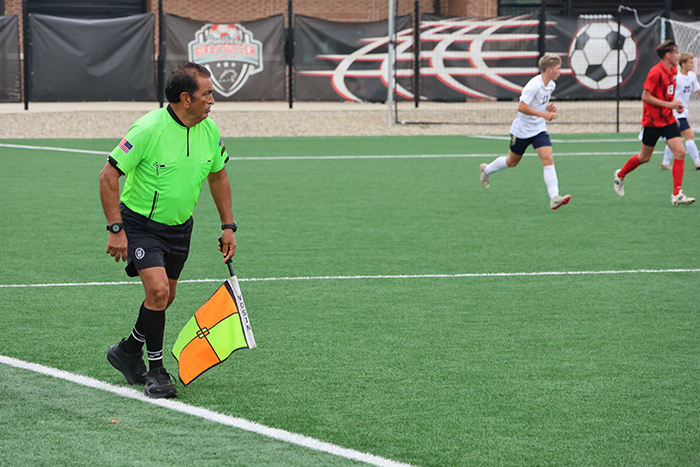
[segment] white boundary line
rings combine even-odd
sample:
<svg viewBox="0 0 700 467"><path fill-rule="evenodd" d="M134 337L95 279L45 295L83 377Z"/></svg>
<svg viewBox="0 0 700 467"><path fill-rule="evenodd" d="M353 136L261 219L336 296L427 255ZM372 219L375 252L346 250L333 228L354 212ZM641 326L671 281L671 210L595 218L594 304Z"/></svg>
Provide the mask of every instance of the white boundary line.
<svg viewBox="0 0 700 467"><path fill-rule="evenodd" d="M634 142L637 143L641 142L637 138L623 139L600 139L592 140L582 139L577 140L569 139L560 139L550 138L551 142L560 144L563 143L626 143ZM510 136L503 136L481 135L471 135L468 137L480 139L499 140L510 140Z"/></svg>
<svg viewBox="0 0 700 467"><path fill-rule="evenodd" d="M84 386L112 393L122 397L133 399L148 403L224 425L255 433L284 442L345 458L362 462L380 467L412 467L411 465L394 461L370 454L357 451L321 441L313 438L279 429L273 428L244 419L230 416L199 407L168 399L151 399L147 397L140 391L107 383L88 377L6 356L0 355L0 363L14 367L27 370L61 379Z"/></svg>
<svg viewBox="0 0 700 467"><path fill-rule="evenodd" d="M579 271L546 271L542 272L482 273L440 274L394 275L366 275L344 276L307 276L285 277L253 278L238 278L238 282L302 281L307 280L324 280L401 279L444 278L465 278L500 277L547 276L585 275L646 274L683 273L693 273L700 272L700 269L679 269L645 269L623 270ZM34 284L0 284L0 288L30 288L53 287L88 286L123 285L141 285L141 281L116 281L114 282L52 283ZM177 283L202 283L221 282L227 280L224 278L219 279L198 279L182 280Z"/></svg>
<svg viewBox="0 0 700 467"><path fill-rule="evenodd" d="M437 158L464 158L487 157L498 157L503 154L485 154L443 154L421 155L345 155L323 156L274 156L230 157L229 160L238 161L266 161L289 160L340 160L371 159L414 159ZM109 155L110 152L42 146L35 146L0 143L0 147L37 150L103 155ZM622 152L582 152L556 153L557 156L576 156L599 155L627 155L629 151ZM614 140L551 140L557 143L584 143L588 142L592 143L631 142L637 140ZM475 136L474 138L506 140L510 137L494 136ZM536 154L526 154L526 156L536 156Z"/></svg>
<svg viewBox="0 0 700 467"><path fill-rule="evenodd" d="M94 154L105 155L109 155L109 152L97 151L89 150L73 149L53 147L34 146L10 144L0 143L0 147L12 148L19 149L42 150L64 152L79 153Z"/></svg>
<svg viewBox="0 0 700 467"><path fill-rule="evenodd" d="M443 154L421 155L345 155L323 156L272 156L230 157L229 160L236 161L266 161L289 160L345 160L368 159L421 159L444 158L476 158L499 157L504 154L498 153L489 154L487 153L480 153L478 154ZM607 156L622 155L627 155L635 151L623 151L621 152L577 152L563 153L557 152L554 156L586 156L603 155ZM536 153L525 154L526 157L537 157Z"/></svg>

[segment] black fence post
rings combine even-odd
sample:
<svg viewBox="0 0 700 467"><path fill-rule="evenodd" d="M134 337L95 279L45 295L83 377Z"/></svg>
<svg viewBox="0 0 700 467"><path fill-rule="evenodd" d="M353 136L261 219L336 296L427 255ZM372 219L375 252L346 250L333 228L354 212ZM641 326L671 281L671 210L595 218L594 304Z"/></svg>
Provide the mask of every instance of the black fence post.
<svg viewBox="0 0 700 467"><path fill-rule="evenodd" d="M30 68L29 64L30 60L30 52L31 46L29 38L29 30L28 11L27 0L22 0L23 34L23 50L24 80L23 84L24 94L23 98L24 102L24 109L28 111L28 107L30 96Z"/></svg>
<svg viewBox="0 0 700 467"><path fill-rule="evenodd" d="M288 0L288 18L287 41L287 54L288 76L288 95L289 109L293 108L294 93L293 92L293 79L294 45L293 16L293 0Z"/></svg>
<svg viewBox="0 0 700 467"><path fill-rule="evenodd" d="M540 58L545 55L546 51L546 1L542 0L540 8L540 19L538 29L538 50Z"/></svg>
<svg viewBox="0 0 700 467"><path fill-rule="evenodd" d="M420 74L421 64L421 57L420 59L421 51L420 26L420 9L419 0L414 0L414 68L413 72L414 78L413 88L414 96L414 104L415 108L419 107L420 96L421 92L421 78Z"/></svg>
<svg viewBox="0 0 700 467"><path fill-rule="evenodd" d="M166 54L164 17L163 8L163 0L159 0L158 5L158 17L159 31L158 29L159 51L157 65L157 92L159 104L161 108L164 106L164 88L165 84L164 82L165 54Z"/></svg>
<svg viewBox="0 0 700 467"><path fill-rule="evenodd" d="M622 4L620 3L617 13L617 20L618 24L617 33L617 39L616 43L617 51L617 72L616 95L616 133L620 133L620 102L621 90L620 92L621 82L620 57L622 43L621 32L622 8L621 9Z"/></svg>

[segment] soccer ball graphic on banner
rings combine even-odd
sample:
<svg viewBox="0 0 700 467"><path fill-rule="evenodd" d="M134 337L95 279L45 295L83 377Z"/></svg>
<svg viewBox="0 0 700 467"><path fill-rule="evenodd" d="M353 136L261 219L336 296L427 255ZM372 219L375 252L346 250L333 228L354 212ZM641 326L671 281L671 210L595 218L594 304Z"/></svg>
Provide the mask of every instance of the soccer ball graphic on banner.
<svg viewBox="0 0 700 467"><path fill-rule="evenodd" d="M607 91L615 88L618 82L622 84L631 75L635 68L638 55L638 48L636 40L631 30L624 25L620 25L620 34L622 38L619 59L619 68L620 72L618 75L618 55L617 51L618 23L610 20L599 20L586 23L575 34L570 44L568 54L570 67L576 80L583 86L593 91Z"/></svg>

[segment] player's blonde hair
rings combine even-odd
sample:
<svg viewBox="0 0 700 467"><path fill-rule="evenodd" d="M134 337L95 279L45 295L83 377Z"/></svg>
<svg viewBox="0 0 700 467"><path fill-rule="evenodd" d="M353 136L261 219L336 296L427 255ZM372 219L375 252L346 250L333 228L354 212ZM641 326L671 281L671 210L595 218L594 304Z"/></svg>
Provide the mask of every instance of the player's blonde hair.
<svg viewBox="0 0 700 467"><path fill-rule="evenodd" d="M553 54L546 54L540 58L538 62L538 65L541 72L544 73L547 69L556 67L556 66L561 64L562 60L561 60L560 56Z"/></svg>
<svg viewBox="0 0 700 467"><path fill-rule="evenodd" d="M694 59L694 55L693 54L688 52L685 52L681 54L680 58L680 62L681 64L693 59Z"/></svg>

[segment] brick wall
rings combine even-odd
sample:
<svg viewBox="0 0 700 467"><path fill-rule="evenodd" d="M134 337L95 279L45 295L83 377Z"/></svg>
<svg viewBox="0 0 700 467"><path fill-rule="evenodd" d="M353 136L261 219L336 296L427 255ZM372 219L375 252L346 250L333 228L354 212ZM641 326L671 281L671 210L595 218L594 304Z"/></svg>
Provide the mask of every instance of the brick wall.
<svg viewBox="0 0 700 467"><path fill-rule="evenodd" d="M229 0L163 0L164 12L198 20L217 22L234 22L247 21L267 17L286 12L287 2L282 0L233 1ZM149 0L150 11L157 12L158 6L158 0Z"/></svg>
<svg viewBox="0 0 700 467"><path fill-rule="evenodd" d="M164 10L169 13L200 20L233 22L253 20L287 12L287 0L258 0L254 1L230 0L163 0ZM329 20L353 22L377 21L387 19L389 0L294 0L293 7L295 13ZM439 0L441 13L445 15L458 16L496 16L498 0ZM6 14L16 14L21 16L22 8L22 0L4 0ZM395 0L401 15L413 12L413 0ZM435 0L419 0L421 12L434 12ZM157 12L158 0L149 0L148 5L149 12Z"/></svg>
<svg viewBox="0 0 700 467"><path fill-rule="evenodd" d="M164 10L169 13L200 20L234 22L245 21L287 13L288 0L261 0L254 2L234 2L240 5L231 6L232 2L224 0L164 0ZM294 0L293 7L294 13L335 21L350 22L366 22L387 19L389 0ZM495 16L497 11L497 0L440 0L441 14L459 16L463 15L480 16L489 10L491 16ZM412 13L414 7L413 0L395 0L400 15ZM435 0L419 0L421 12L434 12ZM150 11L157 11L157 0L150 0ZM479 13L469 13L473 9L479 10Z"/></svg>
<svg viewBox="0 0 700 467"><path fill-rule="evenodd" d="M497 16L497 1L469 0L445 0L448 4L447 8L450 16L475 17L493 17Z"/></svg>
<svg viewBox="0 0 700 467"><path fill-rule="evenodd" d="M288 0L257 0L253 1L233 0L163 0L164 12L194 19L215 22L242 22L287 13ZM388 15L389 0L293 0L293 10L296 14L343 22L363 22L385 20ZM497 15L498 0L439 0L441 14L451 16L492 17ZM22 37L22 0L5 0L5 14L16 14L20 16L20 37ZM414 0L395 0L400 15L412 14L414 7ZM419 0L420 12L431 13L435 12L436 0ZM158 13L158 0L148 0L148 12Z"/></svg>
<svg viewBox="0 0 700 467"><path fill-rule="evenodd" d="M163 0L164 12L194 19L216 22L242 22L287 13L288 0L258 0L254 1L230 0ZM293 0L293 13L335 21L356 22L377 21L387 19L389 0ZM453 16L490 17L497 15L498 0L439 0L441 14ZM20 16L20 38L22 33L22 0L5 0L5 14L16 14ZM412 14L414 7L414 0L395 0L400 15ZM431 13L435 11L435 0L419 0L421 12ZM148 12L158 13L158 0L148 0Z"/></svg>

